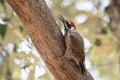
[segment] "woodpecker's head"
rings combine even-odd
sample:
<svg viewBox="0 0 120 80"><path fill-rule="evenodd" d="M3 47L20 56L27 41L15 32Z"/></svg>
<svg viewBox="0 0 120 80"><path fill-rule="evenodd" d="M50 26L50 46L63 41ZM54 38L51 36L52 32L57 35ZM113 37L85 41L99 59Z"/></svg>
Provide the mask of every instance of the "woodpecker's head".
<svg viewBox="0 0 120 80"><path fill-rule="evenodd" d="M76 29L75 23L70 20L65 19L61 16L57 17L63 22L65 29L66 30Z"/></svg>

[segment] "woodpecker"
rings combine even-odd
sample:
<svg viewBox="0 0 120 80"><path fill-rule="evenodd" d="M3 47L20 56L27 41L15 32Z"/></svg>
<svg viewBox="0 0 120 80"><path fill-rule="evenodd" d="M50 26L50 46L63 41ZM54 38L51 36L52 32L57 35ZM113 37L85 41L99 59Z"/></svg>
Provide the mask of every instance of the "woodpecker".
<svg viewBox="0 0 120 80"><path fill-rule="evenodd" d="M61 16L57 17L61 20L64 25L64 30L65 34L64 32L65 42L66 47L65 54L62 56L68 59L69 60L71 60L75 62L75 63L80 69L84 74L86 71L85 64L84 66L85 59L84 44L82 36L76 31L76 27L75 23L70 20L68 20L64 18Z"/></svg>

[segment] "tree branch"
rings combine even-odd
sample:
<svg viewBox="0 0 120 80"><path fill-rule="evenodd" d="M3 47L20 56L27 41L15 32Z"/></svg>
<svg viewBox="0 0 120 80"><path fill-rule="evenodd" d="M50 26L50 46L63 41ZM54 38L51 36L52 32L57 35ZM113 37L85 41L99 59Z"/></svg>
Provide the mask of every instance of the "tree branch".
<svg viewBox="0 0 120 80"><path fill-rule="evenodd" d="M118 45L117 49L118 53L116 56L117 61L118 59L119 71L120 69L120 53L119 55L120 51L120 40L119 42L120 38L120 0L111 0L111 2L109 6L107 7L105 11L106 11L106 12L109 16L110 20L109 25L108 23L109 28L113 34L117 39L117 47ZM120 75L120 72L119 73ZM120 77L119 76L119 78L120 78Z"/></svg>
<svg viewBox="0 0 120 80"><path fill-rule="evenodd" d="M92 80L92 78L88 71L85 76L82 73L73 62L71 62L65 59L63 59L63 63L56 57L58 57L63 55L65 50L64 39L64 38L51 14L49 9L48 8L46 4L43 0L7 0L7 1L11 6L14 10L24 25L27 30L28 33L37 49L40 54L42 58L45 62L47 66L57 79L58 80Z"/></svg>

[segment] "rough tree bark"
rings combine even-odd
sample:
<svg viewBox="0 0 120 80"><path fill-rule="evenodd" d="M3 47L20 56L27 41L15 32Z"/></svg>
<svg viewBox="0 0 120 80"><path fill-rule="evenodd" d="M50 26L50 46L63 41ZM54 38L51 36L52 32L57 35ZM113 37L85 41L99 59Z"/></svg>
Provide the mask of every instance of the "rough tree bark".
<svg viewBox="0 0 120 80"><path fill-rule="evenodd" d="M62 63L58 58L58 57L63 55L65 50L64 39L64 38L51 14L44 0L7 0L7 1L11 6L14 10L24 25L27 30L27 31L33 42L40 54L42 58L45 62L50 71L51 71L56 78L58 80L93 80L93 79L89 73L89 72L84 75L82 73L73 62L71 62L65 59L64 58Z"/></svg>

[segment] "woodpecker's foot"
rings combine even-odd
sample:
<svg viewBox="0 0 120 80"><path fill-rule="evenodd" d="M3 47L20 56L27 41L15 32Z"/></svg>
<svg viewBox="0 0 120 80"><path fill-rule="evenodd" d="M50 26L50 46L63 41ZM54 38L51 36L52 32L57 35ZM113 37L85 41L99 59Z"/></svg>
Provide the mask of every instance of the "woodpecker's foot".
<svg viewBox="0 0 120 80"><path fill-rule="evenodd" d="M58 56L57 59L62 63L64 63L63 59L66 57L63 56Z"/></svg>
<svg viewBox="0 0 120 80"><path fill-rule="evenodd" d="M67 54L65 54L64 57L65 58L69 60L72 60L72 56Z"/></svg>

